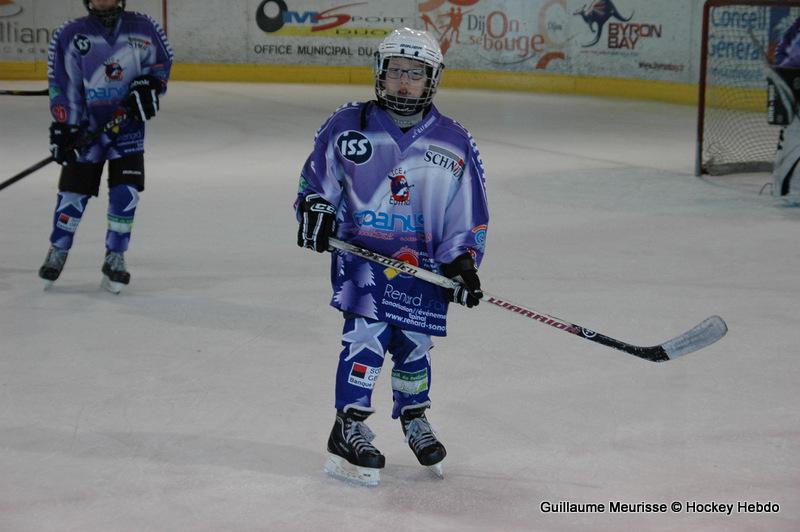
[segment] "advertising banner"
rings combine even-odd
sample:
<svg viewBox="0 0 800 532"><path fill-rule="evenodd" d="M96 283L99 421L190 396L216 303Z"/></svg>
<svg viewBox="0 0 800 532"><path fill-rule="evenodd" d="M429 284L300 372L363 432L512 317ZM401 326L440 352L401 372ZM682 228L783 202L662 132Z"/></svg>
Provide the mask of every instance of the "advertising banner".
<svg viewBox="0 0 800 532"><path fill-rule="evenodd" d="M439 40L448 68L509 71L513 72L541 70L564 72L569 71L568 34L568 18L566 0L425 0L417 3L417 18L415 27L426 30Z"/></svg>
<svg viewBox="0 0 800 532"><path fill-rule="evenodd" d="M671 0L667 2L645 2L633 0L569 0L571 50L573 55L573 74L579 75L624 77L688 82L692 77L691 46L693 33L699 31L701 21L692 15L695 3L690 0Z"/></svg>
<svg viewBox="0 0 800 532"><path fill-rule="evenodd" d="M13 61L17 62L34 61L46 61L48 48L53 35L60 26L67 21L87 14L82 2L78 0L0 0L0 61ZM161 24L162 21L162 0L135 0L135 10L150 15Z"/></svg>
<svg viewBox="0 0 800 532"><path fill-rule="evenodd" d="M346 66L368 66L372 64L372 56L379 42L395 28L414 25L414 2L399 2L395 0L372 0L356 2L337 0L248 0L249 10L247 56L250 63L331 65Z"/></svg>
<svg viewBox="0 0 800 532"><path fill-rule="evenodd" d="M760 88L765 87L765 54L774 61L774 52L784 33L800 14L800 9L784 7L767 8L750 6L719 6L709 12L709 30L707 82L712 85L723 86L729 85L741 87Z"/></svg>

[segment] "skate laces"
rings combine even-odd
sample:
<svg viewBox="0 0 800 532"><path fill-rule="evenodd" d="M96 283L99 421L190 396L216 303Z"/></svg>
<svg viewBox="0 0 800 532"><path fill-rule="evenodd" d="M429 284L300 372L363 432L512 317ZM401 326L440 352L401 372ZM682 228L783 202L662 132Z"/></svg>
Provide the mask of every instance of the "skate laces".
<svg viewBox="0 0 800 532"><path fill-rule="evenodd" d="M375 447L370 443L375 437L375 435L367 425L360 421L350 421L349 425L346 430L346 441L355 448L357 454L379 453Z"/></svg>
<svg viewBox="0 0 800 532"><path fill-rule="evenodd" d="M105 258L105 262L109 267L111 271L126 272L126 267L124 257L122 253L114 252L109 252Z"/></svg>
<svg viewBox="0 0 800 532"><path fill-rule="evenodd" d="M427 419L423 415L411 420L406 427L406 442L410 444L415 450L420 450L434 444L438 443L436 435Z"/></svg>

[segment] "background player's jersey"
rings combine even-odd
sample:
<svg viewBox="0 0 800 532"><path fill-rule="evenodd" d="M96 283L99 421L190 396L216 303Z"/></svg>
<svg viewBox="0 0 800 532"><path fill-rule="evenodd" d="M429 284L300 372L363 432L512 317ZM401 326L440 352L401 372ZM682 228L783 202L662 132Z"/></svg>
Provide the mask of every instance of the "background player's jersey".
<svg viewBox="0 0 800 532"><path fill-rule="evenodd" d="M479 265L483 255L488 219L483 167L477 148L468 132L454 121L442 115L433 107L420 123L403 133L387 113L374 104L348 104L335 112L317 133L314 149L303 167L298 200L311 193L318 193L337 207L337 237L374 251L435 271L465 252L471 253ZM446 333L447 296L444 289L346 253L335 252L332 261L333 306L342 310L397 325L407 330L442 336Z"/></svg>
<svg viewBox="0 0 800 532"><path fill-rule="evenodd" d="M56 32L50 45L48 71L51 113L55 121L79 125L93 131L111 120L121 101L127 96L129 83L138 76L149 74L162 80L162 95L165 91L173 59L173 53L163 31L153 19L143 14L122 12L111 35L97 17L89 16L67 22ZM105 136L95 143L80 160L87 162L97 162L144 151L144 123L130 119L123 125L113 139Z"/></svg>
<svg viewBox="0 0 800 532"><path fill-rule="evenodd" d="M776 51L775 65L779 66L796 68L800 68L800 18L798 18L785 33L782 38Z"/></svg>

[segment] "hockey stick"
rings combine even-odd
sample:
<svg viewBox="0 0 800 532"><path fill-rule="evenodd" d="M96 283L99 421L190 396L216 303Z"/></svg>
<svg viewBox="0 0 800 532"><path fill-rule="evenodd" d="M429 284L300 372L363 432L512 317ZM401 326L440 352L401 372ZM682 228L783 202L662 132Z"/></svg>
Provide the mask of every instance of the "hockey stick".
<svg viewBox="0 0 800 532"><path fill-rule="evenodd" d="M68 147L68 149L90 145L102 135L116 127L120 126L128 117L127 112L123 110L123 112L105 124L102 128L90 133L78 141L77 145ZM0 183L0 191L5 188L31 174L54 161L53 155L51 155L12 177Z"/></svg>
<svg viewBox="0 0 800 532"><path fill-rule="evenodd" d="M661 344L646 347L633 345L607 336L573 323L507 301L484 291L487 303L589 340L630 354L649 361L660 362L671 360L698 350L711 344L722 338L727 332L727 326L723 319L718 316L711 316L693 328ZM399 271L447 289L456 288L459 284L451 279L401 261L381 255L346 242L330 238L330 246Z"/></svg>
<svg viewBox="0 0 800 532"><path fill-rule="evenodd" d="M35 90L27 91L29 90L6 90L0 89L0 95L21 96L47 96L49 93L49 89Z"/></svg>

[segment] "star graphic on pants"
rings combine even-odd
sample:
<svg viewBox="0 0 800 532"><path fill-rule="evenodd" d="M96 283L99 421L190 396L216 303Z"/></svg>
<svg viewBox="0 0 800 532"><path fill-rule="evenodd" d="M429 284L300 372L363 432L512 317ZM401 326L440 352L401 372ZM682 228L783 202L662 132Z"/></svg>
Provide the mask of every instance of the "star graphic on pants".
<svg viewBox="0 0 800 532"><path fill-rule="evenodd" d="M87 195L69 192L59 192L59 204L56 210L57 213L72 205L78 212L83 213L84 211L84 205L82 201Z"/></svg>
<svg viewBox="0 0 800 532"><path fill-rule="evenodd" d="M123 212L126 212L136 208L139 202L139 197L138 190L134 187L128 186L126 187L131 194L132 198L130 202L123 210Z"/></svg>
<svg viewBox="0 0 800 532"><path fill-rule="evenodd" d="M406 331L402 333L412 342L417 346L410 352L405 361L406 362L412 362L424 358L428 358L428 364L431 364L429 352L433 345L430 335L422 333Z"/></svg>
<svg viewBox="0 0 800 532"><path fill-rule="evenodd" d="M343 340L350 343L349 350L349 356L344 360L349 361L364 349L369 350L384 358L384 349L378 337L383 333L387 326L385 322L377 322L369 325L364 318L357 318L355 321L355 327L353 330L343 334Z"/></svg>

